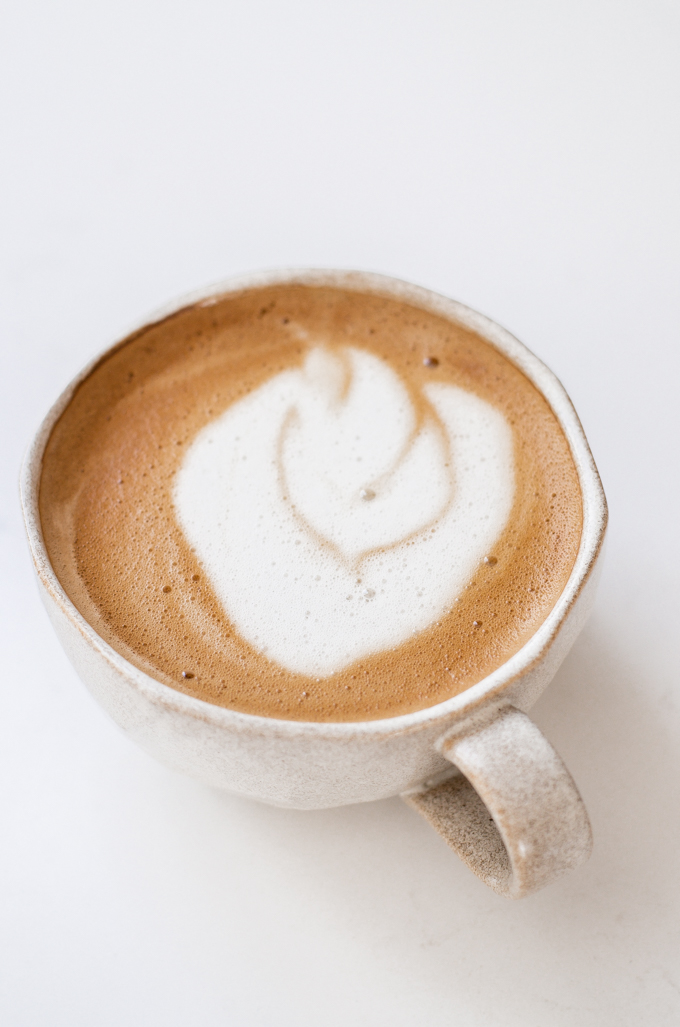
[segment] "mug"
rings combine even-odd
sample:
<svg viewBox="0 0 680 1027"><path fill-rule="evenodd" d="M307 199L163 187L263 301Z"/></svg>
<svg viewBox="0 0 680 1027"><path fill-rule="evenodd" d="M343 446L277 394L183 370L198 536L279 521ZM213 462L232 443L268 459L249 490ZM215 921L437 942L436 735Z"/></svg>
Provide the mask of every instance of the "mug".
<svg viewBox="0 0 680 1027"><path fill-rule="evenodd" d="M80 383L105 354L101 354L65 389L42 423L27 454L21 475L21 496L28 538L42 598L62 645L87 688L121 728L159 761L210 785L271 804L302 809L330 807L399 795L425 818L485 883L502 895L518 898L535 891L586 860L593 846L589 820L580 795L562 760L526 713L546 688L577 636L593 604L608 512L602 486L579 419L563 387L548 368L501 326L461 304L424 289L380 275L340 271L278 271L241 277L188 297L157 313L147 323L157 321L189 304L253 287L284 283L332 286L393 297L472 329L501 352L529 378L550 405L568 441L579 478L583 505L583 527L579 551L566 587L546 620L521 650L491 674L455 697L416 712L379 720L348 723L298 722L239 713L183 694L140 671L104 641L76 609L53 572L42 535L38 503L43 457L50 432Z"/></svg>

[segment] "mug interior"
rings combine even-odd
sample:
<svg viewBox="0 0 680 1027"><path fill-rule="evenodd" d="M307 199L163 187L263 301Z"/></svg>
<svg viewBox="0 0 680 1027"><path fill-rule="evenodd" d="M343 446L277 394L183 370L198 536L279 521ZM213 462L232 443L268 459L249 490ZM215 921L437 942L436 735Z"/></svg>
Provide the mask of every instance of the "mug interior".
<svg viewBox="0 0 680 1027"><path fill-rule="evenodd" d="M459 303L425 289L385 276L354 271L294 270L263 273L236 278L185 297L163 309L131 330L136 332L192 304L218 299L245 289L290 284L334 287L398 299L474 331L520 369L547 401L566 437L576 469L583 503L583 525L578 553L566 586L545 621L524 646L494 672L453 697L423 709L378 720L330 722L295 721L237 712L182 693L138 669L104 641L74 606L56 576L45 545L40 522L38 503L43 457L53 427L67 406L74 392L102 360L126 342L128 335L102 352L66 388L40 425L23 465L21 483L21 495L29 541L39 579L51 598L98 652L124 676L163 705L222 723L249 724L284 733L329 733L333 735L400 732L480 706L490 699L498 700L509 684L544 656L592 572L601 549L607 518L606 503L600 479L581 424L565 390L552 372L514 336L488 318Z"/></svg>

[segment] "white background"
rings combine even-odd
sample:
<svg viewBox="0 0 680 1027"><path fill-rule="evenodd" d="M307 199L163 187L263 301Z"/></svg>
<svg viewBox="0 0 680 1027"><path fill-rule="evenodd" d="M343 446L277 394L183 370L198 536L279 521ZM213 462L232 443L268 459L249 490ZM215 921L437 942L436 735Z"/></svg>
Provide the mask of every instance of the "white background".
<svg viewBox="0 0 680 1027"><path fill-rule="evenodd" d="M2 24L2 430L2 626L0 1020L9 1027L133 1027L388 1024L392 1027L636 1027L680 1024L680 715L678 479L680 203L680 5L672 0L522 1L115 0L5 0ZM279 811L218 793L169 772L136 749L94 705L61 651L38 600L23 537L15 483L22 452L47 407L82 364L136 320L176 295L240 271L292 265L366 268L403 277L466 301L510 328L556 371L576 402L602 473L612 512L607 561L596 612L534 714L574 773L592 815L597 847L588 866L534 897L515 904L489 893L400 799L322 812Z"/></svg>

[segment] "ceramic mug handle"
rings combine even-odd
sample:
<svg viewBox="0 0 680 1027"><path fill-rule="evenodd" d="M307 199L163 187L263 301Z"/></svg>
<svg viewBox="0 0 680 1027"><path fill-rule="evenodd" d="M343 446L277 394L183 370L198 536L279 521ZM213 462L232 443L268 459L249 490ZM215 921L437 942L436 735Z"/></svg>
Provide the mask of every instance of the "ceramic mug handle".
<svg viewBox="0 0 680 1027"><path fill-rule="evenodd" d="M586 809L573 780L560 757L530 718L513 706L505 706L483 722L444 735L437 747L462 773L443 782L402 795L405 801L423 815L478 877L498 893L513 898L521 898L541 888L587 860L592 850L592 833Z"/></svg>

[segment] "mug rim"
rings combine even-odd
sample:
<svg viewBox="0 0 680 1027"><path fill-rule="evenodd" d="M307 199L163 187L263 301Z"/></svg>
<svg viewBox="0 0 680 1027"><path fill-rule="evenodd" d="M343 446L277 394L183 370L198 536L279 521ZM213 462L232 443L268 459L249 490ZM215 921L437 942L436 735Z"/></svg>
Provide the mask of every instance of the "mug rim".
<svg viewBox="0 0 680 1027"><path fill-rule="evenodd" d="M238 275L177 298L136 323L125 335L103 349L64 388L43 419L27 451L21 469L20 494L29 545L38 579L61 611L99 655L150 700L176 712L232 730L281 735L347 737L359 734L384 736L417 731L436 720L461 717L501 698L503 691L544 657L591 574L601 549L607 524L607 505L600 477L578 416L568 394L555 374L511 333L485 315L439 293L390 276L366 271L303 268L270 270ZM583 524L578 553L563 592L540 627L518 651L493 672L452 698L414 712L373 720L332 722L290 720L234 711L182 693L136 667L107 643L76 608L53 570L43 536L39 512L39 494L44 454L52 430L81 383L107 358L139 332L195 304L210 305L233 293L280 284L335 287L398 299L473 330L510 360L534 385L548 403L567 440L578 477L583 507Z"/></svg>

